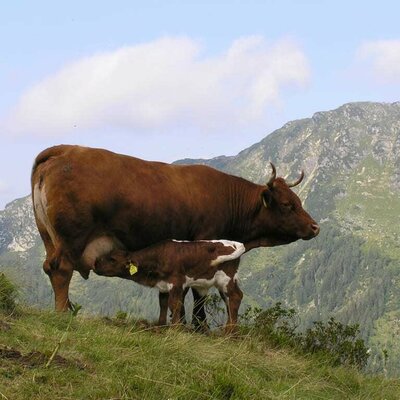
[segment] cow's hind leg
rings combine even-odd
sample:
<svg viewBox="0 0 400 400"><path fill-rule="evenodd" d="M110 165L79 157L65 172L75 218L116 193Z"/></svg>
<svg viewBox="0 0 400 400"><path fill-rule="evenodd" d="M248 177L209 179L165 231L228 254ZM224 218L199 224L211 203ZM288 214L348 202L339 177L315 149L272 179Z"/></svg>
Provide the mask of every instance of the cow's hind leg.
<svg viewBox="0 0 400 400"><path fill-rule="evenodd" d="M58 260L46 258L43 266L44 270L49 277L51 282L55 297L55 307L56 311L66 311L71 308L71 303L70 303L68 294L69 292L69 285L72 277L73 271L73 265L68 259L64 257L60 257Z"/></svg>

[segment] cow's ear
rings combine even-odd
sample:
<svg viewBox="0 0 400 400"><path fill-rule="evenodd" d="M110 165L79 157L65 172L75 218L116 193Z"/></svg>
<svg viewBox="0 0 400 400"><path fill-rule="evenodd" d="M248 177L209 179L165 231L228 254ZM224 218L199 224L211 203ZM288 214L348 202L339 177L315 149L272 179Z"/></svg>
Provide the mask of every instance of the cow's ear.
<svg viewBox="0 0 400 400"><path fill-rule="evenodd" d="M263 204L265 208L269 208L271 206L272 200L272 194L270 189L268 188L261 193L261 199Z"/></svg>

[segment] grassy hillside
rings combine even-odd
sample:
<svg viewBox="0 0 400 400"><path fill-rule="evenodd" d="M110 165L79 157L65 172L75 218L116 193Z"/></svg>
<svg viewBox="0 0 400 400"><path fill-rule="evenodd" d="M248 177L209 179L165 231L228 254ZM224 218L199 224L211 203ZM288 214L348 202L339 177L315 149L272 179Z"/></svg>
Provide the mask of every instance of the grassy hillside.
<svg viewBox="0 0 400 400"><path fill-rule="evenodd" d="M266 399L400 399L400 381L365 376L350 368L332 368L322 359L314 356L302 357L289 351L275 350L249 336L232 338L216 335L210 337L174 329L158 331L147 328L144 324L105 319L98 319L79 316L75 318L58 354L47 369L45 363L68 326L69 316L24 309L18 317L10 318L0 317L0 397L4 399L41 399Z"/></svg>

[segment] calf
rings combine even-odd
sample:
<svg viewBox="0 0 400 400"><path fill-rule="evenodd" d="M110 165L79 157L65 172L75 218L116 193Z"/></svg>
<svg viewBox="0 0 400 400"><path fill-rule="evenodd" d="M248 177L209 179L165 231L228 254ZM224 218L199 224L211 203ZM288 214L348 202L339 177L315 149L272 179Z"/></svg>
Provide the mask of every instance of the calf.
<svg viewBox="0 0 400 400"><path fill-rule="evenodd" d="M141 250L133 252L122 250L114 250L106 256L98 259L95 264L94 270L98 275L113 276L132 280L143 285L156 288L162 293L166 293L165 297L160 294L160 310L159 325L166 325L168 307L172 313L172 324L178 324L180 317L180 313L183 303L183 294L185 289L191 287L196 289L200 294L205 295L210 287L215 286L222 294L227 307L228 315L227 327L233 327L237 321L238 311L243 295L237 284L237 272L238 264L226 262L239 258L245 251L244 245L239 242L224 240L178 241L174 240L167 240Z"/></svg>

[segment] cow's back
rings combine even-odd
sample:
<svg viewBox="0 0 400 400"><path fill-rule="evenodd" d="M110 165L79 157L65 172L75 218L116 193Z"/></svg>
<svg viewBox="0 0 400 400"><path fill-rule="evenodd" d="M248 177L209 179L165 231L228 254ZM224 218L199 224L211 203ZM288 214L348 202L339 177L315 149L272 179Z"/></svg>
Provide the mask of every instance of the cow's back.
<svg viewBox="0 0 400 400"><path fill-rule="evenodd" d="M224 221L228 220L226 202L227 194L232 177L205 166L181 166L149 161L114 153L106 150L66 145L61 145L44 150L36 159L32 174L32 192L41 193L49 222L63 244L78 253L83 251L88 241L102 235L114 235L125 247L134 250L165 239L191 239L212 234L218 235L218 229L222 230Z"/></svg>

